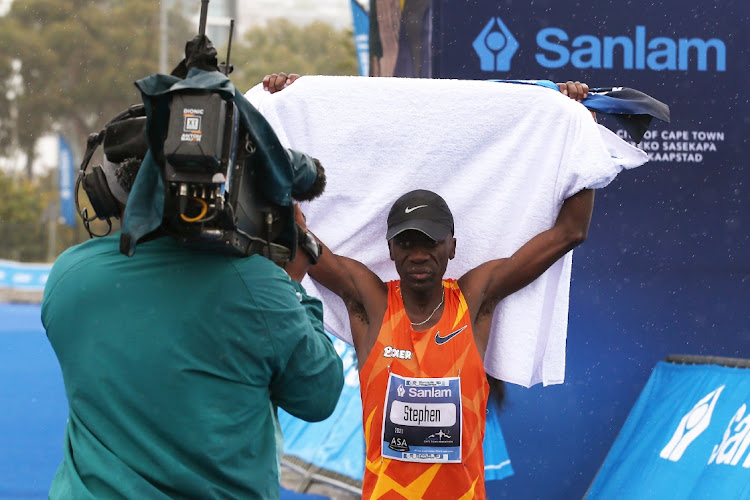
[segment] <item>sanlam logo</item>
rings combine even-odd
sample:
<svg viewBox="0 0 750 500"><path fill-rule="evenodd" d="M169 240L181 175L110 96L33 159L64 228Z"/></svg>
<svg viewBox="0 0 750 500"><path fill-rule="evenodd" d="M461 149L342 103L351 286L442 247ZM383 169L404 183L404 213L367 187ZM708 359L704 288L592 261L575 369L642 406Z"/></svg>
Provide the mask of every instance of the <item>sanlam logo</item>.
<svg viewBox="0 0 750 500"><path fill-rule="evenodd" d="M726 71L726 44L716 37L706 40L699 38L672 38L659 36L649 39L646 26L635 26L634 37L624 35L600 37L584 33L573 37L560 27L548 27L538 31L535 38L536 44L535 60L541 66L547 68L561 68L569 65L579 69L609 69L671 71ZM519 47L519 43L499 17L493 17L484 27L472 44L479 58L481 71L509 71L512 59Z"/></svg>
<svg viewBox="0 0 750 500"><path fill-rule="evenodd" d="M684 415L678 425L672 437L665 447L660 451L660 457L675 462L679 461L690 444L708 428L717 401L721 393L725 386L722 385L705 396L695 404L693 408Z"/></svg>
<svg viewBox="0 0 750 500"><path fill-rule="evenodd" d="M491 19L473 42L473 46L480 59L480 63L482 71L509 71L511 59L517 50L519 45L515 38L499 17Z"/></svg>

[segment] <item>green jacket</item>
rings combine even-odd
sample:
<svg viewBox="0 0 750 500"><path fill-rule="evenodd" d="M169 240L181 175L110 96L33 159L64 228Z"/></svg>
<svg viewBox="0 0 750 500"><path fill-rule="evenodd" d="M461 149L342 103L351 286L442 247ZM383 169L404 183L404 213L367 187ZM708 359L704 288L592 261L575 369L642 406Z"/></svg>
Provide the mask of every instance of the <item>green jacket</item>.
<svg viewBox="0 0 750 500"><path fill-rule="evenodd" d="M323 328L321 304L269 260L259 256L243 258L188 249L167 236L142 244L137 255L130 259L119 252L119 234L74 246L57 259L49 276L42 305L42 321L61 366L70 411L65 433L64 457L51 486L50 498L149 498L279 498L279 483L276 405L304 420L323 420L333 412L343 384L342 364Z"/></svg>

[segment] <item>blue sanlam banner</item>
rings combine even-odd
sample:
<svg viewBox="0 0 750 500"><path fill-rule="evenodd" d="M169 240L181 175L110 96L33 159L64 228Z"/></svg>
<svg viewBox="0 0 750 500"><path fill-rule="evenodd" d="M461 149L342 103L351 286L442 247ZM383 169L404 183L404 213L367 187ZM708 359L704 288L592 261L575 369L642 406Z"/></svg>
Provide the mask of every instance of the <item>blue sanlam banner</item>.
<svg viewBox="0 0 750 500"><path fill-rule="evenodd" d="M75 227L74 192L74 168L73 153L69 145L62 135L59 135L58 185L60 209L60 217L64 224Z"/></svg>
<svg viewBox="0 0 750 500"><path fill-rule="evenodd" d="M433 0L432 77L485 80L546 79L557 83L575 79L595 87L627 87L647 94L671 107L671 123L654 120L639 145L651 158L646 166L623 173L608 187L598 191L587 241L574 251L570 300L565 384L530 390L509 385L502 424L515 474L487 495L492 498L580 499L592 482L654 366L671 354L750 358L750 163L750 104L745 87L750 79L750 3L746 0L658 0L647 2L468 0ZM707 466L713 449L741 404L723 411L731 389L727 384L717 399L711 426L690 445L679 462L661 459L663 473L686 464L703 439L711 440L700 459ZM705 477L730 468L750 479L743 456L735 466L713 463L701 475ZM612 117L599 114L599 121L627 141L628 133ZM695 394L673 426L720 383ZM666 434L656 457L676 431L676 427L659 431ZM709 434L718 421L719 411L724 419L718 436Z"/></svg>
<svg viewBox="0 0 750 500"><path fill-rule="evenodd" d="M647 383L587 494L586 499L651 498L689 499L702 498L750 498L750 369L724 367L715 365L683 365L659 362Z"/></svg>
<svg viewBox="0 0 750 500"><path fill-rule="evenodd" d="M368 13L362 5L356 0L350 0L351 4L353 23L353 31L354 41L357 57L360 76L369 76L369 17Z"/></svg>
<svg viewBox="0 0 750 500"><path fill-rule="evenodd" d="M668 73L699 72L709 74L726 72L738 59L742 46L731 31L743 23L747 8L731 0L714 4L722 6L708 11L705 2L660 2L651 4L647 9L635 9L626 2L612 3L603 8L599 2L585 0L577 3L573 10L585 11L592 16L575 16L570 6L547 0L518 4L508 0L452 2L443 0L436 2L436 14L433 38L433 66L436 76L479 79L500 78L499 73L507 73L503 78L533 78L551 70L562 69L572 77L585 71L589 76L600 70L616 73L629 73L640 79L640 72L656 71Z"/></svg>

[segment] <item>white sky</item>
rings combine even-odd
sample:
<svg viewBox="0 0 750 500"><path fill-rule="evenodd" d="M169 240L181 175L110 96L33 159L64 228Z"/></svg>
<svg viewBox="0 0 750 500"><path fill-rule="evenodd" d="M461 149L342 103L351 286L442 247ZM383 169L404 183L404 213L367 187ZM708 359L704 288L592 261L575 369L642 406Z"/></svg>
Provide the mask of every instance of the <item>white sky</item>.
<svg viewBox="0 0 750 500"><path fill-rule="evenodd" d="M38 140L36 145L37 157L32 168L35 176L41 175L51 168L56 168L58 159L59 145L58 136L50 134L42 137ZM20 173L24 172L26 164L25 156L19 152L17 154L7 157L0 156L0 169L9 173Z"/></svg>

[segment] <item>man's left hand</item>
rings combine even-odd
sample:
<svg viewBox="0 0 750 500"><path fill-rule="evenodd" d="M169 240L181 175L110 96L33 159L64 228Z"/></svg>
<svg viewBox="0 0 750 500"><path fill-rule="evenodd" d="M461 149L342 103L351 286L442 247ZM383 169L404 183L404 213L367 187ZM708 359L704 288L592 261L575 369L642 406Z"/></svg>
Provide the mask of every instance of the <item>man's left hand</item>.
<svg viewBox="0 0 750 500"><path fill-rule="evenodd" d="M561 92L565 95L576 101L580 102L587 97L589 90L589 86L585 83L568 81L565 83L557 83L558 86Z"/></svg>

